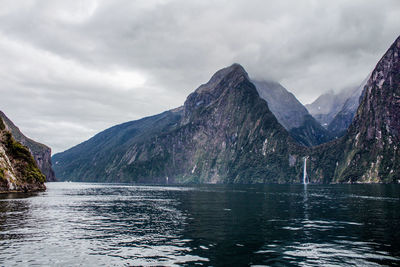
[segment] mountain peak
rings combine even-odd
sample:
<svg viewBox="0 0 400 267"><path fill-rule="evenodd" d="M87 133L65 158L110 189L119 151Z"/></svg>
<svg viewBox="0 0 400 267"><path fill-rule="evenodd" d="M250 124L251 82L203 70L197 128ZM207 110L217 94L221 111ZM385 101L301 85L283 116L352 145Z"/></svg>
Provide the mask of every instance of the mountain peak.
<svg viewBox="0 0 400 267"><path fill-rule="evenodd" d="M206 92L210 91L218 85L223 79L227 78L231 80L236 80L249 79L248 75L244 68L239 64L235 63L230 66L224 68L217 71L206 84L201 85L196 91L198 93Z"/></svg>

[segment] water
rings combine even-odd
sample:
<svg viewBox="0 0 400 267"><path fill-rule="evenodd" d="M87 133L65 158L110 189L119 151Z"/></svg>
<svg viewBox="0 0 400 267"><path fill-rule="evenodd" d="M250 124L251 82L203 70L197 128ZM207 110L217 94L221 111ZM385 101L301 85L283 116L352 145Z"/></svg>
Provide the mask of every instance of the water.
<svg viewBox="0 0 400 267"><path fill-rule="evenodd" d="M303 266L351 265L355 266L400 265L400 185L295 185L235 186L212 185L196 186L142 186L74 183L49 183L47 192L31 195L0 195L0 266L22 265L67 266L187 265L240 266L252 265Z"/></svg>

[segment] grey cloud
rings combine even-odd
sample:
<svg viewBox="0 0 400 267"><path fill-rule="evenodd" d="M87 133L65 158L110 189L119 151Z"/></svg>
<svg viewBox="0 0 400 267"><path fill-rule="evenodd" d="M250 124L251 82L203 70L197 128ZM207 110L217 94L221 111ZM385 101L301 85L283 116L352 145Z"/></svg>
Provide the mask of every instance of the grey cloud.
<svg viewBox="0 0 400 267"><path fill-rule="evenodd" d="M310 102L322 93L331 89L339 90L356 86L364 79L399 33L400 17L400 1L393 0L279 1L254 0L218 1L153 0L77 1L10 1L3 2L0 14L0 89L2 97L0 107L29 136L50 146L57 152L83 141L104 128L126 121L157 113L183 104L186 96L207 79L218 69L236 62L241 63L252 77L259 79L273 79L282 83L304 103ZM119 75L120 71L143 77L144 82L124 84L125 75Z"/></svg>

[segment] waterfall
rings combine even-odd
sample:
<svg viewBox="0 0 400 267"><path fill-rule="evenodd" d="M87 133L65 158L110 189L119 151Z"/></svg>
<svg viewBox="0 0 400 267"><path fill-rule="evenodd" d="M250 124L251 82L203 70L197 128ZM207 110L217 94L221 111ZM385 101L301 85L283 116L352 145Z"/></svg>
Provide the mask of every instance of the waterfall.
<svg viewBox="0 0 400 267"><path fill-rule="evenodd" d="M308 184L307 177L308 179L307 174L307 169L306 171L307 163L307 158L309 157L304 157L304 162L303 177L303 184L306 184L304 185Z"/></svg>

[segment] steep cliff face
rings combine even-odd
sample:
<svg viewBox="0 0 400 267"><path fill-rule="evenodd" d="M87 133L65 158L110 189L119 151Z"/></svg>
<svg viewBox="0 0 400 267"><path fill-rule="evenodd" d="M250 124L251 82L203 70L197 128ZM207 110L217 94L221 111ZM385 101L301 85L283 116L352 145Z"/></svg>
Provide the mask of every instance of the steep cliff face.
<svg viewBox="0 0 400 267"><path fill-rule="evenodd" d="M367 83L362 101L352 124L351 125L347 134L343 140L344 146L344 156L338 163L338 167L335 174L336 180L341 181L386 182L396 182L400 177L400 154L399 150L400 138L400 62L399 58L400 48L400 36L389 49L377 65L372 73L370 78Z"/></svg>
<svg viewBox="0 0 400 267"><path fill-rule="evenodd" d="M28 148L33 156L38 166L42 173L46 176L46 180L51 182L56 180L54 172L52 168L51 153L51 149L45 145L37 142L25 136L19 129L4 113L0 111L0 118L2 118L4 122L6 129L11 132L16 141L17 141Z"/></svg>
<svg viewBox="0 0 400 267"><path fill-rule="evenodd" d="M295 96L278 83L273 81L258 81L252 80L253 84L255 85L260 96L262 98L268 103L268 107L275 116L280 124L282 125L299 144L306 146L315 146L329 141L333 139L329 131L324 128L310 115L305 107L297 100Z"/></svg>
<svg viewBox="0 0 400 267"><path fill-rule="evenodd" d="M53 157L57 177L69 180L101 181L178 182L213 183L263 183L270 182L283 183L300 181L302 147L297 146L284 128L280 125L264 100L260 98L255 87L249 79L247 74L240 65L236 64L217 72L208 83L201 85L196 91L189 95L182 108L144 119L111 128L99 134L86 142ZM118 143L118 148L109 150Z"/></svg>
<svg viewBox="0 0 400 267"><path fill-rule="evenodd" d="M1 117L0 118L0 192L17 192L19 191L24 192L45 190L45 177L38 168L31 154L27 148L16 141L14 139L11 133L7 129Z"/></svg>
<svg viewBox="0 0 400 267"><path fill-rule="evenodd" d="M400 63L399 59L400 47L400 36L382 58L376 66L365 87L361 103L354 119L344 137L332 143L314 149L311 164L313 175L319 179L326 179L333 176L332 182L356 182L371 183L382 182L387 183L400 182L400 154L399 150L400 138ZM319 174L324 168L329 170L323 175Z"/></svg>

